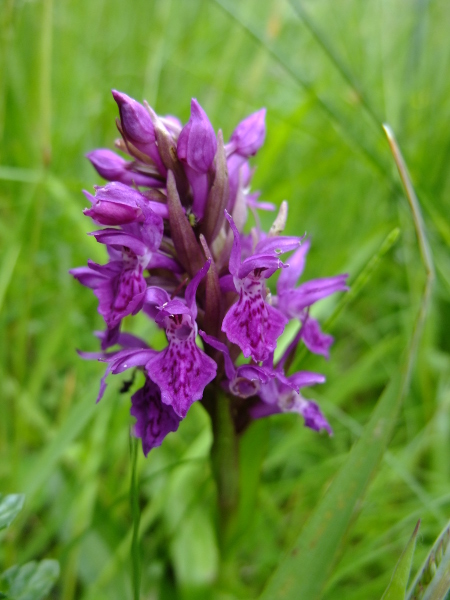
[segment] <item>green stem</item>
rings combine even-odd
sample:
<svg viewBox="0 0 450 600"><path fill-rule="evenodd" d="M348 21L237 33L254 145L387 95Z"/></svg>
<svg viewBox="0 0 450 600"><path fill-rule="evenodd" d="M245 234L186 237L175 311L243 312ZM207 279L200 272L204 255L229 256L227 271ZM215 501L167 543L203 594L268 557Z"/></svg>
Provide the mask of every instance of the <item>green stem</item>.
<svg viewBox="0 0 450 600"><path fill-rule="evenodd" d="M140 559L139 538L140 511L139 500L139 487L137 471L137 461L139 445L139 440L136 438L131 438L131 451L132 469L130 489L130 499L132 514L133 530L132 534L131 553L132 580L133 592L133 596L134 600L140 600L141 569Z"/></svg>
<svg viewBox="0 0 450 600"><path fill-rule="evenodd" d="M233 537L237 514L239 494L238 436L235 429L231 411L232 407L230 399L222 393L218 393L215 397L209 399L208 407L212 420L213 433L214 437L211 452L212 467L217 487L219 515L219 541L223 559L225 557Z"/></svg>

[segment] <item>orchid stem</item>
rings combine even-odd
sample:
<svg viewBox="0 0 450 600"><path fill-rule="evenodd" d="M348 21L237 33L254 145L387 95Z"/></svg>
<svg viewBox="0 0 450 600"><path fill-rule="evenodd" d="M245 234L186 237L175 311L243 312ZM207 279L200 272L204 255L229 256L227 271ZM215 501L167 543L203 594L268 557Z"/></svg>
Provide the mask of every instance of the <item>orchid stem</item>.
<svg viewBox="0 0 450 600"><path fill-rule="evenodd" d="M132 469L130 489L130 499L132 514L133 529L132 533L131 554L132 577L133 595L134 600L140 600L141 569L140 559L139 538L140 511L139 500L139 487L137 471L137 465L139 442L138 438L131 438L131 451Z"/></svg>
<svg viewBox="0 0 450 600"><path fill-rule="evenodd" d="M218 528L219 534L219 541L223 558L225 556L232 540L238 506L239 490L238 436L235 429L231 412L231 403L228 397L222 394L209 404L214 437L211 452L212 467L217 487L219 518Z"/></svg>

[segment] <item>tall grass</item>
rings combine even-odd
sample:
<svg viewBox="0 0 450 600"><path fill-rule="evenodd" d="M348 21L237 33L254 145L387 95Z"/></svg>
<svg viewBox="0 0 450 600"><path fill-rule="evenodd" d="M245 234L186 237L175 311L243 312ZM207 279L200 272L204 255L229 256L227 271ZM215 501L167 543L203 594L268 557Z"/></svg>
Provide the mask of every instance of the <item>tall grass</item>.
<svg viewBox="0 0 450 600"><path fill-rule="evenodd" d="M413 221L381 124L388 121L397 135L419 199L438 276L410 387L393 428L393 439L366 493L362 496L323 593L326 600L381 597L396 562L419 517L423 520L415 557L416 567L450 515L450 199L450 137L448 132L450 83L449 3L442 0L303 0L259 2L255 0L164 0L51 2L3 0L0 11L0 233L2 258L0 264L0 487L2 493L26 492L26 507L0 547L1 566L46 556L59 559L62 572L54 598L92 600L132 598L130 547L141 550L143 599L256 598L286 549L292 544L362 432L386 383L398 370L420 304L424 277ZM71 279L67 269L104 256L81 212L86 203L80 191L100 182L83 155L95 147L113 147L116 109L109 91L113 87L154 105L156 111L188 118L190 97L197 97L215 125L229 135L237 121L263 105L268 108L268 136L258 159L254 185L269 202L289 201L288 235L307 231L313 241L306 278L349 272L353 283L363 270L365 283L348 301L330 327L335 339L330 362L311 356L302 358L301 367L326 373L328 383L309 394L317 398L334 427L334 438L316 435L289 414L254 424L243 438L241 451L243 496L240 517L242 534L237 543L227 593L212 592L219 563L215 527L215 491L208 458L211 438L208 416L196 403L178 432L136 464L141 510L138 540L133 537L133 512L128 501L131 472L129 399L114 379L99 406L94 403L103 366L79 359L74 349L96 350L91 331L102 327L93 296ZM334 301L324 301L318 308L323 321L334 313ZM399 227L400 235L387 251L378 252L387 236Z"/></svg>

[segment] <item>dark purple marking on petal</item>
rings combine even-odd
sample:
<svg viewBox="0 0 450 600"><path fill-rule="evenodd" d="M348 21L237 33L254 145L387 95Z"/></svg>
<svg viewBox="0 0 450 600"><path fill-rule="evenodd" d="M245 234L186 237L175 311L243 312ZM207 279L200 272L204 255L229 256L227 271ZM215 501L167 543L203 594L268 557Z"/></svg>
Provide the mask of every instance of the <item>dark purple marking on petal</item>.
<svg viewBox="0 0 450 600"><path fill-rule="evenodd" d="M109 328L116 326L125 316L134 313L142 307L145 297L147 286L143 273L143 268L137 261L133 264L125 265L119 274L103 282L93 290L99 301L99 312L103 317Z"/></svg>
<svg viewBox="0 0 450 600"><path fill-rule="evenodd" d="M198 330L195 322L190 314L177 314L165 317L166 333L169 344L167 348L149 360L146 365L147 373L152 380L160 386L163 403L171 405L175 411L180 417L184 418L191 404L202 397L205 386L216 376L217 364L201 350L196 346L195 339Z"/></svg>
<svg viewBox="0 0 450 600"><path fill-rule="evenodd" d="M266 303L265 298L266 292L264 280L260 277L251 275L240 281L236 279L235 283L239 290L239 299L229 310L223 321L222 328L231 342L237 344L241 349L245 357L251 356L256 362L265 360L276 347L278 338L283 332L288 320L281 312Z"/></svg>

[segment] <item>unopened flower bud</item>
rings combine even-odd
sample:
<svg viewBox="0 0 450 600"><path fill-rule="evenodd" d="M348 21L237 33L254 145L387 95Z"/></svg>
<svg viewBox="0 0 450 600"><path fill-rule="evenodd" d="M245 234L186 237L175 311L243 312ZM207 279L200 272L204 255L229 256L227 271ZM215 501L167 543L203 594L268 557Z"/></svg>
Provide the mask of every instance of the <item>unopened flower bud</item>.
<svg viewBox="0 0 450 600"><path fill-rule="evenodd" d="M162 187L163 183L159 179L135 172L130 169L131 163L127 161L109 149L98 149L90 152L86 155L100 176L109 181L116 181L124 184L151 187Z"/></svg>
<svg viewBox="0 0 450 600"><path fill-rule="evenodd" d="M255 154L263 144L265 136L265 119L266 109L264 108L248 116L238 124L231 137L228 147L229 153L235 152L243 156L247 157Z"/></svg>
<svg viewBox="0 0 450 600"><path fill-rule="evenodd" d="M210 168L217 150L217 142L214 130L205 112L195 98L191 100L191 116L188 122L182 130L178 140L177 151L179 159L186 163L189 167L200 173L206 173Z"/></svg>
<svg viewBox="0 0 450 600"><path fill-rule="evenodd" d="M125 134L128 139L134 143L141 145L151 144L155 142L155 132L151 118L144 106L132 98L116 90L112 90L112 94L119 108L122 126Z"/></svg>

